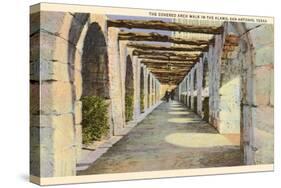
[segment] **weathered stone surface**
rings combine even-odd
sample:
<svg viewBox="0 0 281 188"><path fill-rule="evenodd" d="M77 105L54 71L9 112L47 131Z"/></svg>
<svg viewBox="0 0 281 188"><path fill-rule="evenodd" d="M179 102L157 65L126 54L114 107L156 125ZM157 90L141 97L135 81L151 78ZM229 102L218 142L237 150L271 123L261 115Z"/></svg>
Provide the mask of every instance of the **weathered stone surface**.
<svg viewBox="0 0 281 188"><path fill-rule="evenodd" d="M254 133L255 131L255 142L256 146L255 159L255 164L273 164L274 162L274 139L273 134L270 134L262 129L255 128Z"/></svg>
<svg viewBox="0 0 281 188"><path fill-rule="evenodd" d="M40 127L31 127L30 130L30 139L31 137L30 144L30 148L31 154L30 158L31 158L30 164L31 174L43 177L49 177L53 176L53 153L51 152L53 148L53 129L50 127L38 128Z"/></svg>
<svg viewBox="0 0 281 188"><path fill-rule="evenodd" d="M53 142L54 162L54 176L61 176L74 175L76 174L75 165L76 167L75 143L74 126L73 118L72 114L65 114L67 115L63 115L59 116L53 120L53 130L54 128L53 136L54 144Z"/></svg>
<svg viewBox="0 0 281 188"><path fill-rule="evenodd" d="M69 43L65 40L64 39L59 37L60 36L53 35L46 32L40 32L40 58L50 61L58 61L64 63L68 63L68 48Z"/></svg>
<svg viewBox="0 0 281 188"><path fill-rule="evenodd" d="M31 36L35 34L35 33L39 31L40 27L40 12L36 12L38 13L34 13L30 15L30 34ZM31 46L32 48L32 45Z"/></svg>
<svg viewBox="0 0 281 188"><path fill-rule="evenodd" d="M79 100L81 98L83 90L83 86L82 73L80 71L76 71L75 69L74 74L74 82L75 92L74 90L75 94L75 100Z"/></svg>
<svg viewBox="0 0 281 188"><path fill-rule="evenodd" d="M264 24L250 31L249 32L254 48L258 49L263 46L268 46L266 45L273 44L274 42L274 28L273 24Z"/></svg>
<svg viewBox="0 0 281 188"><path fill-rule="evenodd" d="M82 102L80 101L75 101L74 106L74 112L75 124L80 124L82 121Z"/></svg>
<svg viewBox="0 0 281 188"><path fill-rule="evenodd" d="M257 66L261 66L269 64L273 64L274 62L274 48L273 43L271 43L267 45L257 49L255 49L255 65Z"/></svg>
<svg viewBox="0 0 281 188"><path fill-rule="evenodd" d="M222 85L220 89L220 107L219 120L220 118L219 129L220 133L224 134L225 133L240 133L240 115L241 111L240 106L240 78L238 75L237 77L233 79Z"/></svg>
<svg viewBox="0 0 281 188"><path fill-rule="evenodd" d="M55 82L43 82L41 85L41 97L40 110L42 114L59 114L68 113L73 111L73 106L72 102L73 98L72 90L72 86L70 83L53 81Z"/></svg>
<svg viewBox="0 0 281 188"><path fill-rule="evenodd" d="M39 66L40 68L39 64L40 54L40 34L39 33L32 35L30 38L30 63L37 63L37 68L35 70L39 71ZM34 65L33 65L29 68L31 68L31 72L34 68ZM39 78L36 79L39 80Z"/></svg>
<svg viewBox="0 0 281 188"><path fill-rule="evenodd" d="M39 115L40 103L40 87L39 83L30 83L30 102L31 100L30 105L30 114L37 115Z"/></svg>
<svg viewBox="0 0 281 188"><path fill-rule="evenodd" d="M82 155L82 146L83 148L82 143L82 125L78 124L80 125L75 125L75 137L76 153L76 161L79 161L81 159Z"/></svg>
<svg viewBox="0 0 281 188"><path fill-rule="evenodd" d="M253 101L255 105L269 105L270 103L270 92L272 83L270 82L272 81L270 75L273 74L273 69L271 65L267 66L256 67L254 71L255 75L254 77L255 79L255 86L253 91L254 93L254 97Z"/></svg>
<svg viewBox="0 0 281 188"><path fill-rule="evenodd" d="M124 127L125 117L125 112L124 108L119 108L123 106L123 102L120 96L120 92L121 94L123 89L121 83L121 70L119 60L118 47L118 43L117 39L119 30L115 28L109 28L108 31L108 56L109 62L108 66L109 72L110 92L110 96L112 100L111 106L112 108L112 115L114 127L114 135L116 135L120 134L121 128Z"/></svg>

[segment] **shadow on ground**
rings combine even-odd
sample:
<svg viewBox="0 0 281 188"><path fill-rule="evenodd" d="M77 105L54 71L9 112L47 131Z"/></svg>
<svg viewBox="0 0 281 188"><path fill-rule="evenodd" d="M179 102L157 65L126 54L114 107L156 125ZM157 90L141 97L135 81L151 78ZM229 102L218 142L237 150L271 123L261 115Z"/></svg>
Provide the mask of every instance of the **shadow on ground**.
<svg viewBox="0 0 281 188"><path fill-rule="evenodd" d="M171 102L169 103L163 103L148 116L127 135L125 136L96 161L86 170L78 172L78 175L114 173L148 171L168 170L211 167L234 166L241 165L241 156L238 135L221 135L210 125L204 121L192 111L188 110L178 102Z"/></svg>

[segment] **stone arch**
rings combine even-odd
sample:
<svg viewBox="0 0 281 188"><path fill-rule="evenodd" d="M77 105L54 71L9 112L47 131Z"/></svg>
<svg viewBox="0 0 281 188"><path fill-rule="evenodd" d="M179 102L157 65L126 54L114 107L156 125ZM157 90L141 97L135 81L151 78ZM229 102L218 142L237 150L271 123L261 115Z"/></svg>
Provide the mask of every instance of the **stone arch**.
<svg viewBox="0 0 281 188"><path fill-rule="evenodd" d="M84 39L81 45L82 47L81 67L82 93L82 107L88 108L89 101L91 101L92 107L99 105L101 106L98 108L104 107L105 109L96 110L95 116L97 116L100 122L95 124L95 123L91 124L97 127L103 127L98 129L100 134L95 136L95 140L106 139L113 135L113 130L111 120L111 103L109 91L109 80L108 59L107 44L106 37L101 27L98 22L92 22L87 24L87 28ZM89 136L85 135L89 133L87 125L82 123L82 141ZM82 113L82 121L88 119L88 117ZM93 106L93 103L98 104ZM104 113L97 113L102 111Z"/></svg>
<svg viewBox="0 0 281 188"><path fill-rule="evenodd" d="M128 121L133 120L134 104L134 82L133 67L132 60L130 56L128 55L126 59L126 67L125 84L125 113L126 121Z"/></svg>
<svg viewBox="0 0 281 188"><path fill-rule="evenodd" d="M44 124L48 125L48 129L39 129L38 135L43 134L48 134L46 141L40 141L38 149L43 146L45 151L38 161L40 165L39 172L34 172L34 164L31 160L31 174L42 177L67 176L76 175L76 164L79 157L78 151L81 147L77 137L79 133L81 108L80 102L81 90L81 50L78 46L79 40L85 36L81 35L90 14L78 13L73 14L61 12L41 12L39 17L39 12L35 18L32 14L32 21L36 21L37 31L31 30L31 42L35 36L39 36L44 45L40 46L40 57L44 61L36 61L41 64L38 67L43 65L49 67L44 69L44 74L40 78L42 83L41 92L42 99L40 109L43 116L49 115ZM38 144L31 141L31 151L34 144ZM31 63L33 60L33 54L31 54ZM37 160L36 156L31 158ZM42 70L35 70L39 72Z"/></svg>
<svg viewBox="0 0 281 188"><path fill-rule="evenodd" d="M144 69L145 68L141 67L140 78L140 109L141 113L145 112L145 99L144 88L145 90L144 85Z"/></svg>
<svg viewBox="0 0 281 188"><path fill-rule="evenodd" d="M209 74L208 59L206 56L203 60L203 72L202 89L203 87L202 94L202 108L203 114L202 112L203 118L204 120L208 122L209 120L209 94L208 90L209 90L208 86L209 82Z"/></svg>
<svg viewBox="0 0 281 188"><path fill-rule="evenodd" d="M203 79L202 86L203 88L207 88L208 86L209 80L208 75L209 75L208 60L207 58L204 58L203 63Z"/></svg>
<svg viewBox="0 0 281 188"><path fill-rule="evenodd" d="M193 82L193 89L196 90L197 90L197 70L195 67L194 71Z"/></svg>
<svg viewBox="0 0 281 188"><path fill-rule="evenodd" d="M225 33L224 40L229 35L236 35L238 40L238 49L233 52L229 53L225 56L236 59L241 63L240 80L240 91L241 95L240 110L240 127L242 158L244 164L268 164L273 163L274 158L273 153L273 119L273 100L270 96L274 89L269 86L274 84L270 77L273 75L273 47L274 41L272 33L273 33L273 25L267 24L255 26L242 23L225 23L225 28L227 28L227 32ZM255 57L267 56L266 60L262 58L257 58ZM267 140L265 145L262 141Z"/></svg>
<svg viewBox="0 0 281 188"><path fill-rule="evenodd" d="M82 67L83 89L83 96L99 96L105 99L109 99L109 85L108 62L108 57L106 40L103 32L99 24L94 22L90 24L86 35L84 44L83 48L82 63Z"/></svg>
<svg viewBox="0 0 281 188"><path fill-rule="evenodd" d="M198 84L197 81L198 83L197 74L197 68L194 69L193 78L193 91L196 91L195 95L194 93L193 96L193 105L192 103L193 107L192 105L194 112L198 113L197 112L197 105L198 107L197 103L197 99L198 101L197 96L197 90L198 88L197 89Z"/></svg>

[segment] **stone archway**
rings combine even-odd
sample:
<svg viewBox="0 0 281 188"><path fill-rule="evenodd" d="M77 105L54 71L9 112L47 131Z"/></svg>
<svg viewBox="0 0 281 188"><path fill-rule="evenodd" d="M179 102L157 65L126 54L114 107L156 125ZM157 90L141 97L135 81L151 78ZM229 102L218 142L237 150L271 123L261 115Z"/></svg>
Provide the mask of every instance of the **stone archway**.
<svg viewBox="0 0 281 188"><path fill-rule="evenodd" d="M204 58L203 63L203 72L202 89L202 108L203 114L202 112L203 118L204 120L208 122L209 120L209 87L209 76L208 59L206 58Z"/></svg>
<svg viewBox="0 0 281 188"><path fill-rule="evenodd" d="M82 70L81 72L82 76L82 99L81 97L82 105L82 139L83 143L88 144L97 141L109 138L113 133L110 114L111 106L110 108L109 84L108 61L108 56L106 38L104 34L100 25L96 22L92 22L88 27L83 44L83 50L81 62Z"/></svg>
<svg viewBox="0 0 281 188"><path fill-rule="evenodd" d="M82 68L83 88L83 92L82 96L97 96L101 97L105 99L109 99L109 85L108 62L108 57L106 40L101 28L97 22L90 24L86 35L83 49L82 62Z"/></svg>
<svg viewBox="0 0 281 188"><path fill-rule="evenodd" d="M125 85L125 115L126 121L130 121L133 120L134 104L134 80L132 60L130 56L128 55L126 59L126 68Z"/></svg>

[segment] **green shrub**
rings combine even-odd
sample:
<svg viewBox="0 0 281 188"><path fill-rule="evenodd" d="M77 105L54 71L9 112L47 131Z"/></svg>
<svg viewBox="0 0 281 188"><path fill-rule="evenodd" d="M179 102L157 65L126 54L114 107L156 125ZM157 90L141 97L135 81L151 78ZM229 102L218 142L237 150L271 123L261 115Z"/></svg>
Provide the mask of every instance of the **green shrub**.
<svg viewBox="0 0 281 188"><path fill-rule="evenodd" d="M141 91L140 98L140 106L141 112L144 112L144 107L145 109L144 104L144 95Z"/></svg>
<svg viewBox="0 0 281 188"><path fill-rule="evenodd" d="M82 133L83 143L86 144L92 143L94 141L100 140L102 137L107 135L109 131L108 112L108 106L109 106L106 102L102 97L94 96L86 96L81 98L82 104Z"/></svg>
<svg viewBox="0 0 281 188"><path fill-rule="evenodd" d="M129 121L133 119L133 95L131 94L126 94L125 97L125 115L126 121Z"/></svg>

